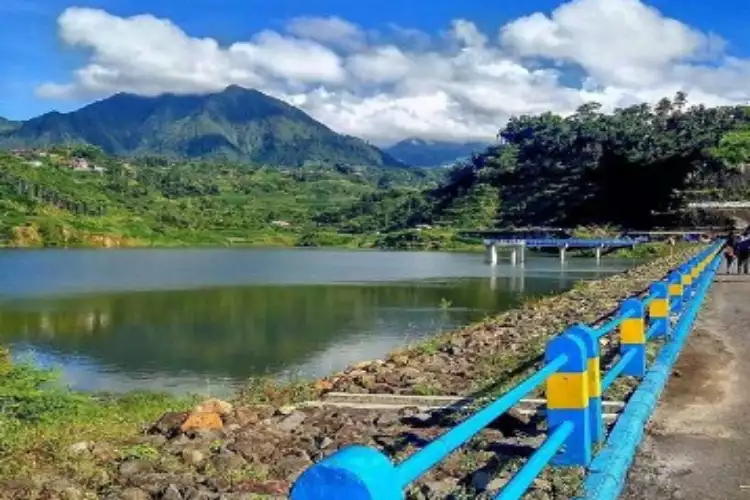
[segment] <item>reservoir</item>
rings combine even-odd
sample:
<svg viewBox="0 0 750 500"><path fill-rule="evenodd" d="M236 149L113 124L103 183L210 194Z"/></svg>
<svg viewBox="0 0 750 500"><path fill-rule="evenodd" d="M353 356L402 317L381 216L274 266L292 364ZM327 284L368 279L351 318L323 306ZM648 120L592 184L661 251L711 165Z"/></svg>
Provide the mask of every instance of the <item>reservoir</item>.
<svg viewBox="0 0 750 500"><path fill-rule="evenodd" d="M601 278L633 266L633 260L570 258L562 265L557 257L528 255L524 266L512 266L503 258L495 268L485 264L481 254L434 252L393 252L291 249L183 249L49 250L0 250L0 344L10 347L15 358L60 370L63 382L79 390L119 392L140 389L225 396L252 376L311 377L327 375L358 361L383 357L392 350L462 326L518 305L524 298L565 291L578 281Z"/></svg>

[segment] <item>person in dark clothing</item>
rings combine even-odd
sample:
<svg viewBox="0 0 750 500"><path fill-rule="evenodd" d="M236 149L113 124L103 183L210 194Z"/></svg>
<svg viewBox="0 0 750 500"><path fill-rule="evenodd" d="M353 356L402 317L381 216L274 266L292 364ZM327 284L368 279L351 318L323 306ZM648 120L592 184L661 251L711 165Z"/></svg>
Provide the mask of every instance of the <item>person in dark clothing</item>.
<svg viewBox="0 0 750 500"><path fill-rule="evenodd" d="M736 238L734 233L730 233L726 240L722 250L725 258L726 268L726 273L730 274L733 266L736 259L736 253L735 249L736 245Z"/></svg>
<svg viewBox="0 0 750 500"><path fill-rule="evenodd" d="M750 236L746 233L736 244L736 253L738 261L737 266L737 273L748 274L748 269L750 261Z"/></svg>

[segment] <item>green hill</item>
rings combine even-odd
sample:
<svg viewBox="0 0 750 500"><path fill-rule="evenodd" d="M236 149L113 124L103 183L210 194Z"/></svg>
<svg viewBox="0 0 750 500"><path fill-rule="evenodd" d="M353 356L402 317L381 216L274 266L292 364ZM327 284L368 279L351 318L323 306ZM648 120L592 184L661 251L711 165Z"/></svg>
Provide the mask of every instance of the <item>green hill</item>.
<svg viewBox="0 0 750 500"><path fill-rule="evenodd" d="M95 145L112 155L156 155L174 158L217 158L232 162L249 162L280 166L299 166L307 164L342 164L346 165L400 167L405 166L382 151L360 139L338 134L297 108L257 91L232 86L219 93L204 95L177 95L167 94L156 97L144 97L127 94L118 94L70 113L52 112L20 123L14 127L0 125L0 147L45 147L53 145L84 143Z"/></svg>
<svg viewBox="0 0 750 500"><path fill-rule="evenodd" d="M109 156L93 146L76 146L0 153L0 246L232 245L361 245L363 238L338 232L336 227L317 224L313 219L320 213L352 204L365 195L383 189L416 192L436 186L441 172L427 170L336 166L278 167L198 161L171 161L152 157L124 159Z"/></svg>
<svg viewBox="0 0 750 500"><path fill-rule="evenodd" d="M720 215L685 211L686 202L694 200L733 199L750 199L750 116L744 106L715 107L685 106L685 94L678 94L674 100L664 99L654 106L641 104L603 114L596 103L585 104L572 115L564 117L551 113L514 117L500 132L502 146L496 145L449 170L442 186L418 194L393 192L366 193L353 205L334 208L320 215L318 221L339 225L350 232L411 232L403 236L410 245L417 226L435 226L447 229L485 229L514 226L550 226L554 227L615 226L626 228L646 228L695 223L723 223L727 220Z"/></svg>

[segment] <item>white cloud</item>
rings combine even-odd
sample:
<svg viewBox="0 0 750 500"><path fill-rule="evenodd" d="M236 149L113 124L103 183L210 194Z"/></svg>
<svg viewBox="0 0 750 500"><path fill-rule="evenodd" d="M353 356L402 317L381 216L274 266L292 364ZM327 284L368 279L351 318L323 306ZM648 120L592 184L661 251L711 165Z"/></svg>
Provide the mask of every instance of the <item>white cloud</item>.
<svg viewBox="0 0 750 500"><path fill-rule="evenodd" d="M320 18L316 17L297 17L288 22L285 29L290 33L299 37L317 41L345 48L348 47L355 48L362 44L365 36L362 30L354 24L337 17Z"/></svg>
<svg viewBox="0 0 750 500"><path fill-rule="evenodd" d="M492 139L507 119L514 114L550 111L567 113L589 100L599 100L606 109L644 100L653 101L685 89L693 103L722 104L750 100L750 60L728 57L722 39L669 18L639 0L569 0L547 15L535 12L499 27L495 41L468 19L455 19L443 36L432 36L411 28L393 25L379 32L367 31L338 17L291 19L282 33L267 30L224 47L212 38L194 38L170 21L146 15L121 18L96 9L69 7L58 20L61 39L67 44L89 50L89 60L65 83L46 83L37 90L41 96L57 98L96 98L122 91L144 94L213 92L233 83L258 89L297 105L336 130L382 143L414 135L434 139ZM562 73L572 67L581 71L583 83L574 87Z"/></svg>
<svg viewBox="0 0 750 500"><path fill-rule="evenodd" d="M538 56L580 64L590 75L605 85L612 84L648 87L661 81L671 65L687 60L702 52L708 45L708 37L675 20L663 17L658 11L644 4L639 0L577 0L560 6L549 18L539 12L517 20L502 28L500 38L502 44L523 56Z"/></svg>
<svg viewBox="0 0 750 500"><path fill-rule="evenodd" d="M351 56L348 61L348 68L352 75L362 81L378 83L395 82L402 79L408 75L413 65L411 59L395 46L389 45L374 48L368 51Z"/></svg>

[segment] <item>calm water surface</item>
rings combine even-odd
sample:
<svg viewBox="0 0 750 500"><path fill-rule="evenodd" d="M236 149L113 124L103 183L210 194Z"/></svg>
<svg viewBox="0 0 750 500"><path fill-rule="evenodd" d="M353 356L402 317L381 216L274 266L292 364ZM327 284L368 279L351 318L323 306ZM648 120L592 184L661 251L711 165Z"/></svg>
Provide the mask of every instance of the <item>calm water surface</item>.
<svg viewBox="0 0 750 500"><path fill-rule="evenodd" d="M59 368L67 382L76 389L122 391L138 388L217 394L227 393L252 375L284 375L321 376L341 369L355 361L380 357L396 347L475 321L518 304L524 296L563 291L582 279L594 279L630 267L631 261L607 260L598 267L593 259L571 259L563 267L556 258L531 257L522 268L502 264L489 268L478 254L302 250L169 249L161 250L0 250L0 344L10 345L15 357Z"/></svg>

